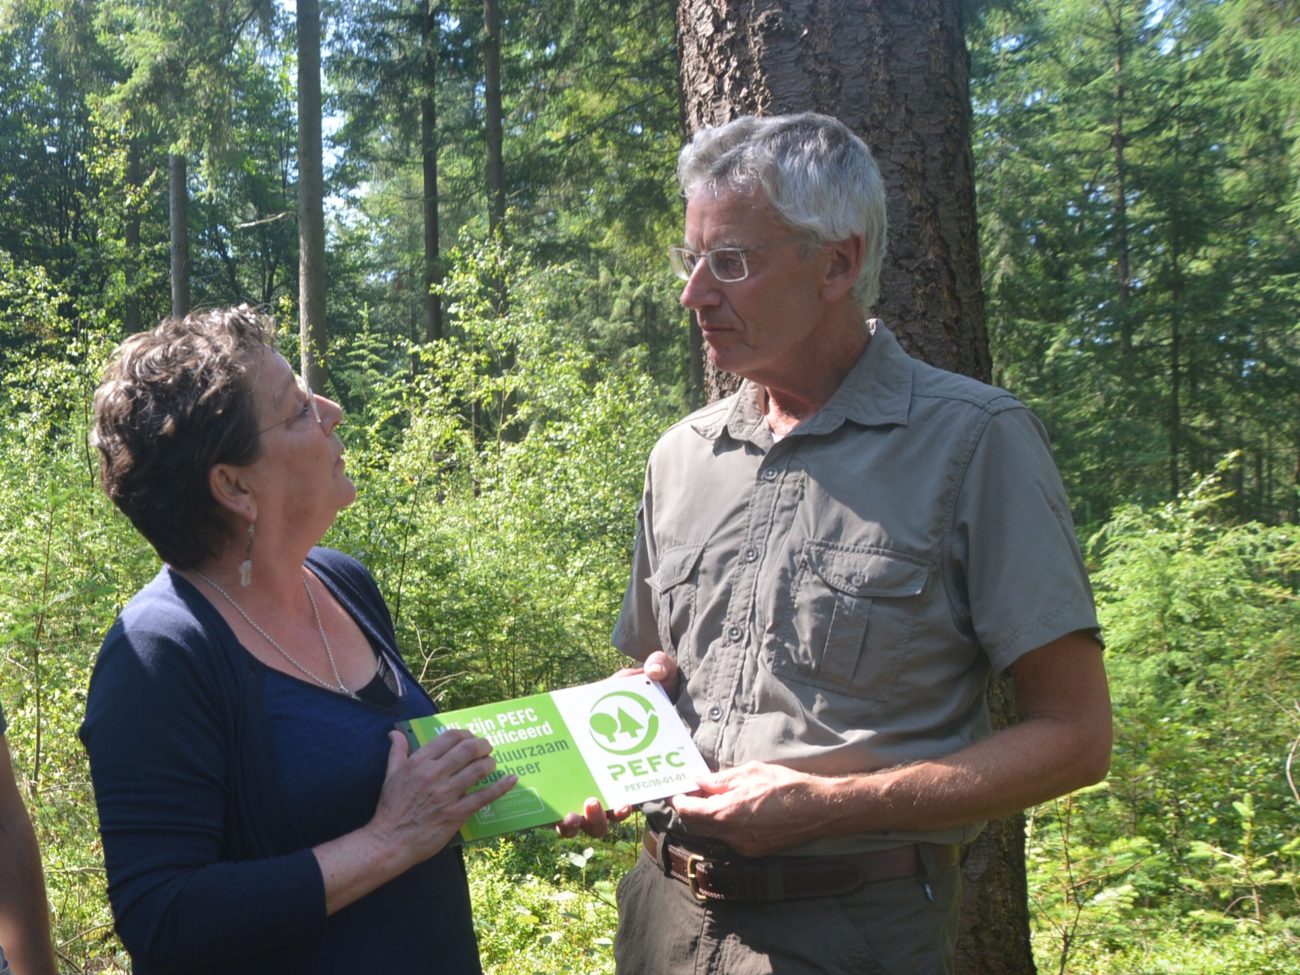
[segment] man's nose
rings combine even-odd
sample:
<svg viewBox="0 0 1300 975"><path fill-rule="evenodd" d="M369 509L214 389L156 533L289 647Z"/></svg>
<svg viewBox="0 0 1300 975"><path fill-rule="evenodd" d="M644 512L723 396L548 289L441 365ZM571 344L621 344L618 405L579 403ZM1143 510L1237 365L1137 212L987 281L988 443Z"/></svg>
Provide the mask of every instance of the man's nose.
<svg viewBox="0 0 1300 975"><path fill-rule="evenodd" d="M692 270L684 286L679 299L682 306L688 309L695 309L719 303L720 297L719 283L710 268L708 260L701 257Z"/></svg>

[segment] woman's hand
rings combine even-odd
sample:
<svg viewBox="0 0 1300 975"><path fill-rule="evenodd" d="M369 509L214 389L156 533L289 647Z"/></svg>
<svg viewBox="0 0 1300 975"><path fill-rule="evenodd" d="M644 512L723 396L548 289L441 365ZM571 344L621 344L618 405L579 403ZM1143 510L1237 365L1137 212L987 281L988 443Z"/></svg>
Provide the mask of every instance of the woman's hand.
<svg viewBox="0 0 1300 975"><path fill-rule="evenodd" d="M515 775L505 775L472 794L466 791L496 769L489 742L466 731L452 728L410 754L406 737L399 732L391 732L387 769L376 811L370 822L359 830L315 848L325 882L327 911L332 914L443 849L469 817L508 792L519 781Z"/></svg>
<svg viewBox="0 0 1300 975"><path fill-rule="evenodd" d="M509 791L518 782L515 775L504 776L470 795L465 792L496 769L489 742L463 730L450 728L411 754L406 737L397 731L391 732L387 771L376 812L369 825L382 839L410 853L411 865L437 853L451 840L468 818Z"/></svg>

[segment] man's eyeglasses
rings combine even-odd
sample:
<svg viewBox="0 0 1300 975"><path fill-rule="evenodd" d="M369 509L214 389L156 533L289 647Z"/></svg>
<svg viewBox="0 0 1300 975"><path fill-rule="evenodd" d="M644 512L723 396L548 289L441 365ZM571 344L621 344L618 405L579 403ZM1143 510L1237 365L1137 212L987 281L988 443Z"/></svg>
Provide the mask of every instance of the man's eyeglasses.
<svg viewBox="0 0 1300 975"><path fill-rule="evenodd" d="M317 398L303 377L297 375L295 382L298 389L305 399L291 416L270 425L258 431L258 436L298 419L304 419L310 416L323 428L323 421L319 409Z"/></svg>
<svg viewBox="0 0 1300 975"><path fill-rule="evenodd" d="M722 247L700 252L678 246L669 248L669 261L674 274L682 280L689 280L700 260L705 259L713 276L721 283L733 283L746 279L749 274L747 254L795 239L803 238L805 234L792 234L758 244L745 247Z"/></svg>

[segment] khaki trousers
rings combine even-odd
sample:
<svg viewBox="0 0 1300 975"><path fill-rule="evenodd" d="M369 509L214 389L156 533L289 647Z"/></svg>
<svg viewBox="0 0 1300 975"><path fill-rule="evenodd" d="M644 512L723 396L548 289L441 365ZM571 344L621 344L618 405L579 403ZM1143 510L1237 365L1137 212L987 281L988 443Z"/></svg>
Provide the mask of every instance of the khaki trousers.
<svg viewBox="0 0 1300 975"><path fill-rule="evenodd" d="M635 867L622 879L618 891L619 925L615 941L616 975L948 975L952 974L960 901L960 866L941 868L920 876L870 883L846 896L787 900L776 902L698 902L683 883L665 875L643 850Z"/></svg>

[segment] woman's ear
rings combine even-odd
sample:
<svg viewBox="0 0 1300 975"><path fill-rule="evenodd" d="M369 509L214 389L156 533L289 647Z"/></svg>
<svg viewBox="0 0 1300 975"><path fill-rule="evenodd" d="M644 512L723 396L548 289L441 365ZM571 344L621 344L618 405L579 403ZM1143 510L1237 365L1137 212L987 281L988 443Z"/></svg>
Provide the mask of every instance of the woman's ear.
<svg viewBox="0 0 1300 975"><path fill-rule="evenodd" d="M216 464L209 471L209 487L213 497L221 507L248 522L255 522L257 514L257 504L244 476L244 468L229 464Z"/></svg>
<svg viewBox="0 0 1300 975"><path fill-rule="evenodd" d="M836 302L849 295L860 274L865 256L866 245L864 235L855 234L847 238L826 244L829 260L823 280L823 295L829 302Z"/></svg>

